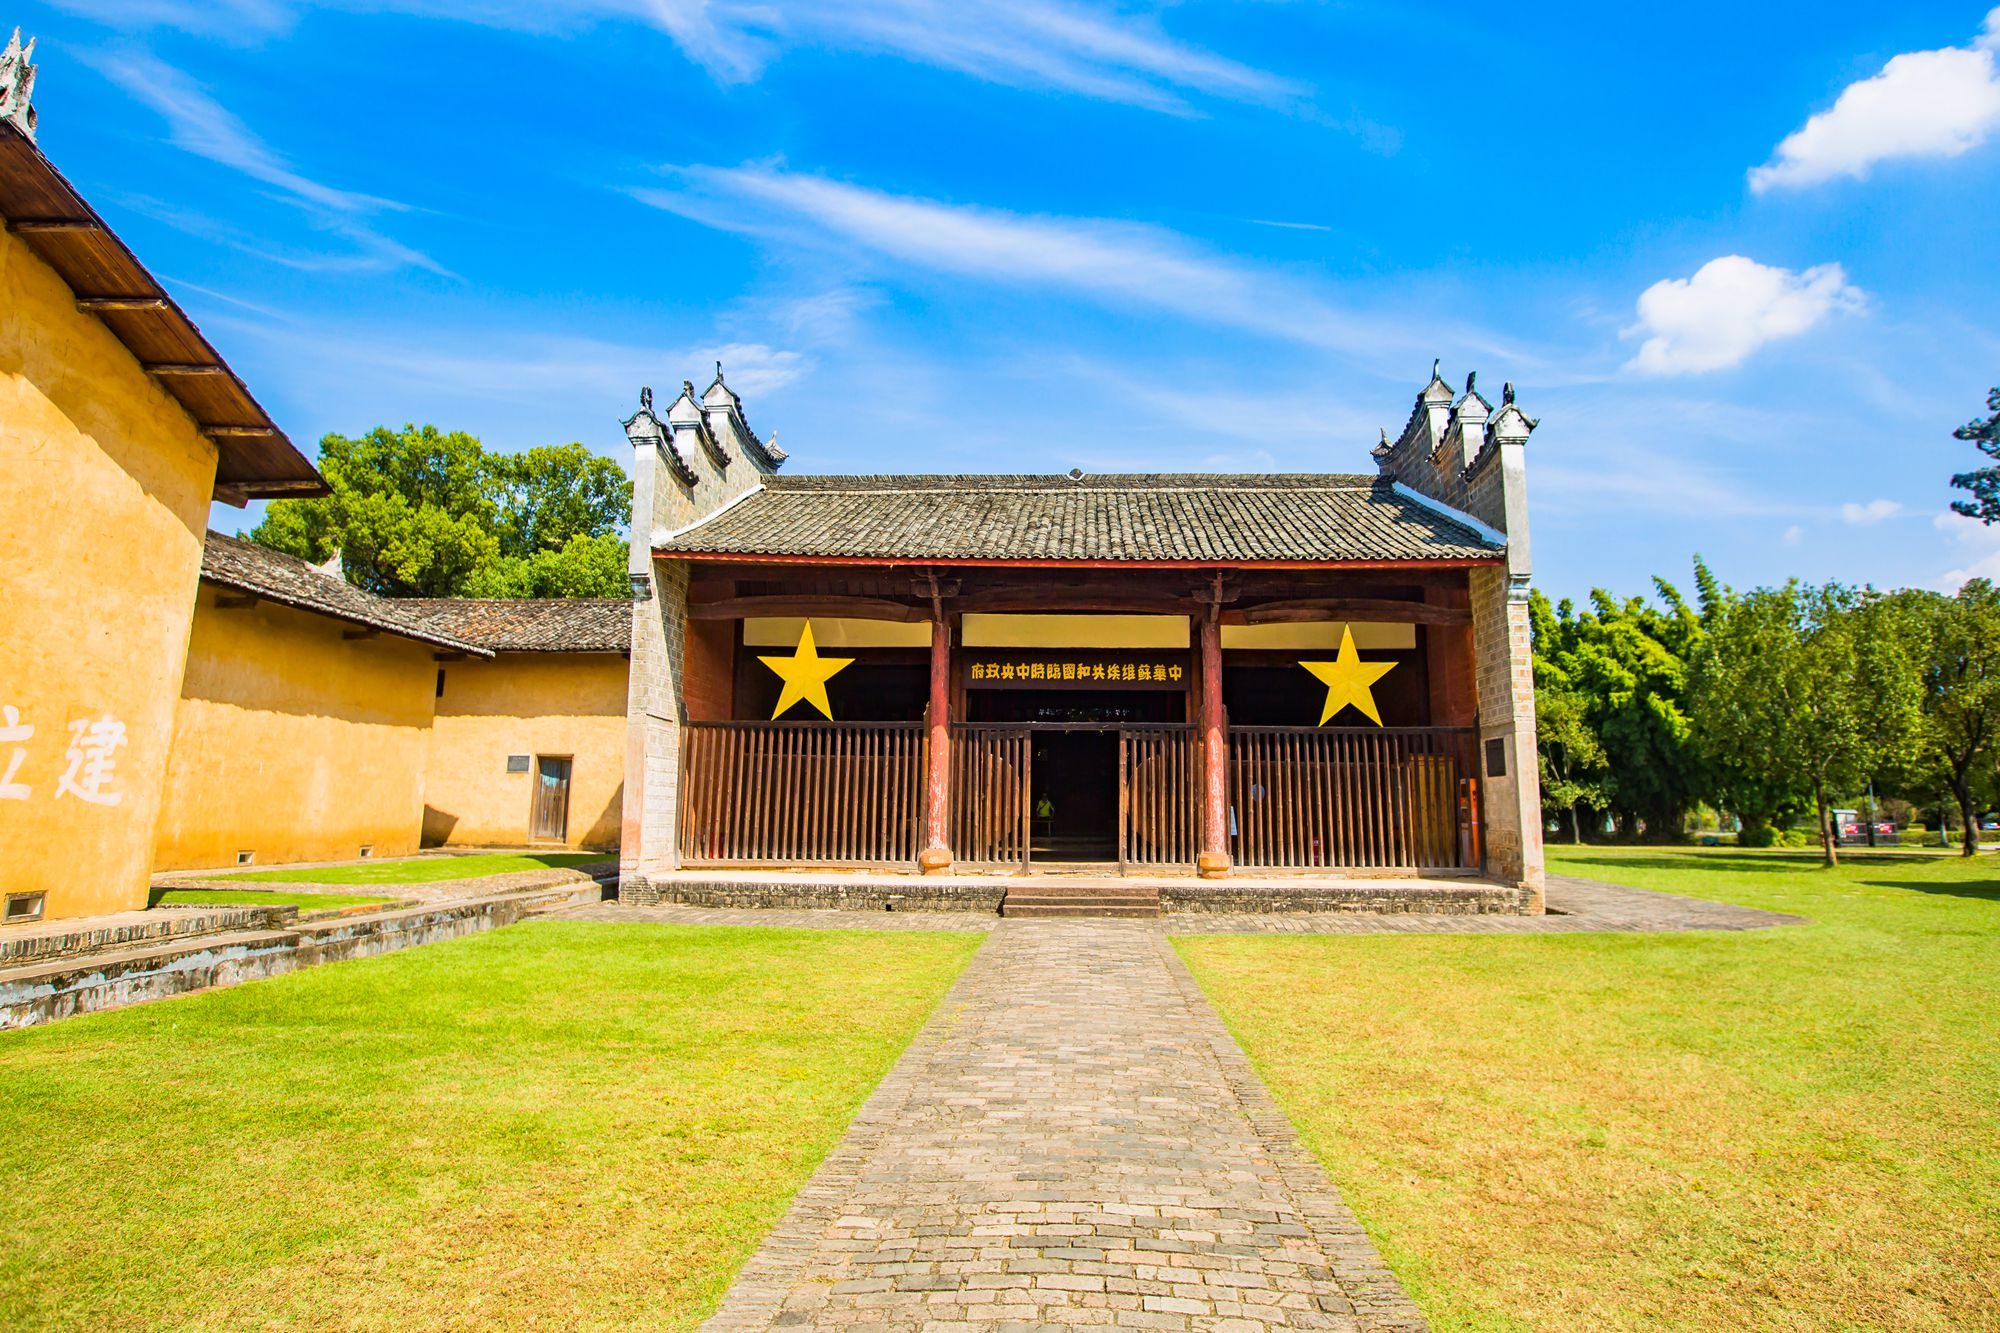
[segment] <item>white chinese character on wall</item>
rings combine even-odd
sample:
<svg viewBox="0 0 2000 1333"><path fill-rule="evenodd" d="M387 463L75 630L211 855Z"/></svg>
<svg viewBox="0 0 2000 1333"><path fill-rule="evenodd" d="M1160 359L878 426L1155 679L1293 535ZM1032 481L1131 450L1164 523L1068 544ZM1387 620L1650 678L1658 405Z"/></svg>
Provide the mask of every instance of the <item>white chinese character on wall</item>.
<svg viewBox="0 0 2000 1333"><path fill-rule="evenodd" d="M34 726L21 724L18 709L15 705L0 706L0 800L28 800L31 794L29 785L14 780L28 755L22 744L33 737Z"/></svg>
<svg viewBox="0 0 2000 1333"><path fill-rule="evenodd" d="M98 718L75 719L68 724L71 738L66 754L67 768L58 781L58 797L67 794L93 804L116 806L122 801L122 793L112 789L115 773L115 751L127 745L126 726L107 714Z"/></svg>

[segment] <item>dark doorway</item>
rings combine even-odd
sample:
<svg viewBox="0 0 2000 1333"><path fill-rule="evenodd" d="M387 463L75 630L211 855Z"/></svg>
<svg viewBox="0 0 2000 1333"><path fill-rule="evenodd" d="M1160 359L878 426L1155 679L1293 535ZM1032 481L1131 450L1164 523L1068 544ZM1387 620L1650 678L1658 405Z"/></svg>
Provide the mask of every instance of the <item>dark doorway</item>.
<svg viewBox="0 0 2000 1333"><path fill-rule="evenodd" d="M1186 720L1185 694L1179 691L1053 690L974 690L967 701L974 722L1031 723L1032 762L1030 768L1030 862L1115 862L1118 858L1120 804L1118 746L1120 724L1177 723Z"/></svg>
<svg viewBox="0 0 2000 1333"><path fill-rule="evenodd" d="M1040 730L1033 736L1031 861L1114 861L1117 857L1119 779L1116 729Z"/></svg>

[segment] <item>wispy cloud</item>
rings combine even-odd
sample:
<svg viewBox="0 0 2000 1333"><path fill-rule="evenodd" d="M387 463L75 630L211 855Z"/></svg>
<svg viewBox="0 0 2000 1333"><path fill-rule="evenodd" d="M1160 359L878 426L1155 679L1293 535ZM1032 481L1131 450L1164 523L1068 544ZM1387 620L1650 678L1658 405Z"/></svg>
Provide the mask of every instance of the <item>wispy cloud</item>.
<svg viewBox="0 0 2000 1333"><path fill-rule="evenodd" d="M1748 179L1753 192L1815 185L1841 177L1864 178L1875 164L1901 157L1956 157L1985 143L2000 127L2000 68L1996 68L1996 50L2000 48L2000 7L1987 14L1983 34L1969 46L1904 53L1893 57L1879 73L1849 85L1830 108L1814 115L1778 145L1770 162L1750 170Z"/></svg>
<svg viewBox="0 0 2000 1333"><path fill-rule="evenodd" d="M1665 376L1707 372L1737 366L1765 344L1802 334L1836 311L1861 309L1865 294L1848 283L1840 264L1823 264L1798 272L1759 263L1737 254L1708 261L1688 279L1666 279L1652 285L1637 299L1638 323L1622 331L1622 336L1646 339L1626 368L1643 374Z"/></svg>
<svg viewBox="0 0 2000 1333"><path fill-rule="evenodd" d="M1933 527L1948 544L1957 548L1959 553L1955 558L1965 562L1941 574L1934 585L1943 591L1954 591L1970 579L1983 578L2000 583L2000 527L1985 525L1973 519L1947 512L1934 516Z"/></svg>
<svg viewBox="0 0 2000 1333"><path fill-rule="evenodd" d="M1184 235L1157 226L1106 219L1026 214L900 195L766 165L729 168L699 166L669 169L675 188L639 187L629 192L642 203L712 226L792 245L838 245L922 269L1009 286L1062 290L1108 306L1162 311L1194 321L1226 326L1298 343L1368 355L1408 356L1437 340L1466 337L1435 322L1418 336L1390 315L1362 317L1313 292L1310 281L1220 257Z"/></svg>
<svg viewBox="0 0 2000 1333"><path fill-rule="evenodd" d="M1853 525L1873 525L1895 516L1902 512L1903 507L1900 502L1885 498L1880 498L1864 503L1844 503L1839 511L1843 522Z"/></svg>
<svg viewBox="0 0 2000 1333"><path fill-rule="evenodd" d="M789 49L803 46L887 55L1007 86L1079 95L1175 114L1192 114L1194 97L1269 104L1301 104L1310 92L1303 84L1176 40L1149 17L1121 13L1107 6L1049 0L787 0L782 5L757 0L484 0L474 5L446 0L76 0L57 0L65 8L125 27L170 26L207 33L278 33L311 8L381 10L537 33L570 31L599 22L634 22L657 29L720 83L752 82Z"/></svg>
<svg viewBox="0 0 2000 1333"><path fill-rule="evenodd" d="M239 239L227 243L291 267L316 271L348 271L414 266L449 276L446 270L425 254L382 233L361 220L374 213L407 211L406 205L382 197L333 187L305 175L190 76L145 51L103 51L87 58L99 72L137 100L159 113L167 121L169 141L183 150L233 170L272 189L280 199L301 209L313 229L338 236L355 246L357 254L296 256Z"/></svg>

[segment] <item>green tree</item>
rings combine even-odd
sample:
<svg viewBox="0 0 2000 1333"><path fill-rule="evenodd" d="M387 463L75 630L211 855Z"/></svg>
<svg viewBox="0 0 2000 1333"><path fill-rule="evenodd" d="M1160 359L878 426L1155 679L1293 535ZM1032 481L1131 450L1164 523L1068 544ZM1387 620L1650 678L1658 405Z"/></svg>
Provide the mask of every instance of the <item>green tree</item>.
<svg viewBox="0 0 2000 1333"><path fill-rule="evenodd" d="M1795 582L1778 589L1759 589L1737 599L1713 624L1696 673L1696 713L1706 748L1738 772L1778 788L1795 781L1812 792L1825 863L1837 864L1837 841L1830 815L1834 796L1858 788L1874 768L1903 762L1916 737L1917 676L1901 636L1885 631L1873 599L1839 585L1804 589Z"/></svg>
<svg viewBox="0 0 2000 1333"><path fill-rule="evenodd" d="M1687 713L1689 660L1703 634L1701 620L1669 583L1655 581L1664 608L1637 597L1619 601L1600 589L1591 593L1591 610L1579 613L1569 602L1531 604L1531 625L1535 627L1538 700L1546 689L1552 707L1563 713L1569 705L1555 696L1569 691L1585 700L1582 722L1603 751L1600 774L1591 781L1628 835L1642 822L1652 836L1678 836L1688 812L1707 791L1707 772L1692 736Z"/></svg>
<svg viewBox="0 0 2000 1333"><path fill-rule="evenodd" d="M2000 751L2000 591L1985 579L1967 581L1954 597L1914 589L1892 595L1884 605L1914 664L1920 686L1918 736L1910 757L1913 782L1930 793L1946 788L1957 803L1963 823L1962 853L1974 856L1979 846L1978 810L1985 774Z"/></svg>
<svg viewBox="0 0 2000 1333"><path fill-rule="evenodd" d="M1955 501L1952 506L1955 512L1978 519L1987 524L2000 523L2000 461L1996 463L1953 476L1950 483L1954 487L1971 491L1974 498L1969 501ZM1989 391L1986 408L1993 414L1984 420L1975 420L1954 431L1954 438L1972 443L1989 458L2000 460L2000 387Z"/></svg>
<svg viewBox="0 0 2000 1333"><path fill-rule="evenodd" d="M410 425L397 432L382 426L357 439L331 434L322 439L319 466L333 493L320 499L274 501L251 539L320 564L338 551L346 577L356 585L385 596L619 596L626 590L626 547L620 532L630 504L631 485L615 463L592 454L580 444L538 447L519 454L490 454L473 435Z"/></svg>

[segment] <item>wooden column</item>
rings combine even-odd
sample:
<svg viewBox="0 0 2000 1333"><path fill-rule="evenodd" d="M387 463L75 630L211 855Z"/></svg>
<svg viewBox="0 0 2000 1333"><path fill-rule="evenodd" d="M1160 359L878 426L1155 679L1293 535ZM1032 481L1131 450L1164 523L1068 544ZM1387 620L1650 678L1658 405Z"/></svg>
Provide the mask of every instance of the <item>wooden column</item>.
<svg viewBox="0 0 2000 1333"><path fill-rule="evenodd" d="M932 619L928 710L928 765L926 778L925 845L918 859L924 874L941 874L950 868L953 857L948 845L949 780L950 764L950 624L940 609Z"/></svg>
<svg viewBox="0 0 2000 1333"><path fill-rule="evenodd" d="M1200 622L1201 681L1200 686L1203 781L1203 846L1197 860L1198 873L1205 878L1223 878L1229 873L1228 832L1227 757L1222 698L1222 667L1219 605L1213 605Z"/></svg>

